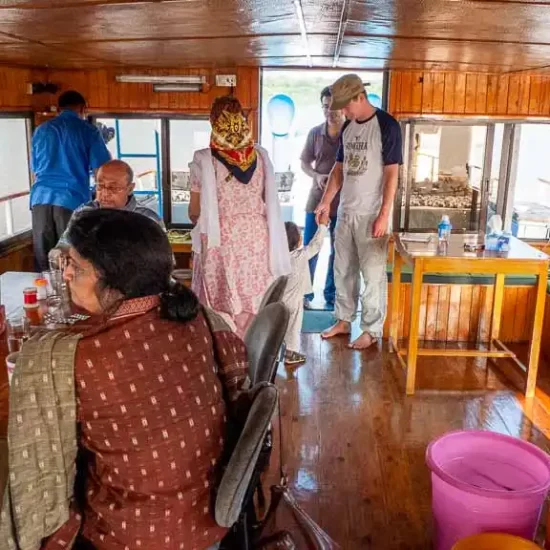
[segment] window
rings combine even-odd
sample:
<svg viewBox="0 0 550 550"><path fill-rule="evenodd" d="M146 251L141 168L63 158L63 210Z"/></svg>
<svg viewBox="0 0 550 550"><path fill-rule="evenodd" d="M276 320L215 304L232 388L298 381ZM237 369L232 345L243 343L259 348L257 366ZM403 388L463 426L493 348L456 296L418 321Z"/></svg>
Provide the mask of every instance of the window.
<svg viewBox="0 0 550 550"><path fill-rule="evenodd" d="M131 166L134 172L135 192L136 198L144 205L156 211L162 218L161 181L161 120L156 118L96 118L95 123L101 132L113 159L123 160Z"/></svg>
<svg viewBox="0 0 550 550"><path fill-rule="evenodd" d="M508 194L512 201L513 212L512 217L512 233L522 239L550 239L550 157L548 153L548 144L550 140L550 124L525 123L515 125L514 153L515 169L511 170Z"/></svg>
<svg viewBox="0 0 550 550"><path fill-rule="evenodd" d="M504 134L505 124L496 123L494 132L491 159L490 172L488 176L487 221L493 215L502 210L502 203L504 196L503 190L505 185L501 185L501 170L502 152L505 145L504 140Z"/></svg>
<svg viewBox="0 0 550 550"><path fill-rule="evenodd" d="M261 144L268 150L276 172L276 178L279 184L279 194L284 218L303 225L305 208L312 182L310 178L302 172L300 158L309 130L325 121L320 101L320 94L324 87L330 85L338 78L350 71L312 70L303 71L266 69L262 74L262 91ZM272 132L274 121L270 121L268 106L271 98L278 94L283 94L291 98L294 108L294 114L287 135L279 136ZM385 96L383 72L361 72L357 72L367 84L367 93L378 97L370 97L373 104L381 102Z"/></svg>
<svg viewBox="0 0 550 550"><path fill-rule="evenodd" d="M169 121L170 154L172 213L172 224L190 224L191 222L188 216L188 210L190 193L189 186L189 164L192 160L195 151L209 146L211 127L208 119L180 119Z"/></svg>
<svg viewBox="0 0 550 550"><path fill-rule="evenodd" d="M486 220L489 190L493 191L496 201L496 190L498 186L491 185L490 178L492 162L500 159L498 151L492 150L489 156L486 151L492 146L495 135L495 124L457 123L446 121L411 121L406 126L404 141L405 152L404 159L406 163L402 172L402 185L406 189L400 191L402 213L398 224L403 230L429 230L434 231L443 215L449 215L454 230L465 231L477 231ZM498 184L498 165L495 178Z"/></svg>
<svg viewBox="0 0 550 550"><path fill-rule="evenodd" d="M0 117L0 165L2 169L2 176L0 180L0 239L31 229L31 212L29 207L30 173L29 153L30 117L14 116L14 117Z"/></svg>

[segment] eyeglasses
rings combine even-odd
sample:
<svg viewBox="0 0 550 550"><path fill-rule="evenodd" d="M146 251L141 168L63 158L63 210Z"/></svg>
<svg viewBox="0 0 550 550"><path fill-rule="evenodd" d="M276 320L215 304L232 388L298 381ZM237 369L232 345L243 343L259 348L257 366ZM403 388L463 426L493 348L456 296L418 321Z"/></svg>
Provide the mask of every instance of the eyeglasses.
<svg viewBox="0 0 550 550"><path fill-rule="evenodd" d="M100 191L104 193L111 194L116 194L126 192L128 188L127 186L122 187L120 186L109 186L101 184L97 184L96 187L96 191Z"/></svg>
<svg viewBox="0 0 550 550"><path fill-rule="evenodd" d="M87 268L79 266L74 259L67 255L63 255L63 262L62 264L64 273L69 266L73 272L75 277L79 277L86 274L91 272L91 268Z"/></svg>

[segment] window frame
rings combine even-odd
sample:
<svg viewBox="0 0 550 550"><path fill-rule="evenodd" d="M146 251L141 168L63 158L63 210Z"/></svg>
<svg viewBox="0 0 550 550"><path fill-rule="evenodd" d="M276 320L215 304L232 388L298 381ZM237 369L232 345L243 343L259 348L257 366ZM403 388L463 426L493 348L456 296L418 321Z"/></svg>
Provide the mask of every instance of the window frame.
<svg viewBox="0 0 550 550"><path fill-rule="evenodd" d="M33 175L31 161L32 138L35 128L34 112L25 110L17 111L0 111L0 119L24 119L26 130L26 140L27 166L29 181L29 186L28 190L22 191L4 196L0 196L0 208L6 207L6 223L8 234L4 237L0 238L0 257L19 248L27 242L32 232L32 218L31 220L31 228L16 232L13 231L13 215L11 211L11 200L25 196L29 196L33 183ZM2 205L7 202L8 206Z"/></svg>
<svg viewBox="0 0 550 550"><path fill-rule="evenodd" d="M160 136L159 159L157 159L157 164L160 174L160 194L158 198L161 209L163 221L166 223L165 214L165 205L164 201L165 189L164 179L165 175L163 165L164 154L163 147L164 149L163 115L154 112L146 113L127 113L105 112L94 111L88 113L88 119L94 126L98 119L138 120L160 120L161 125ZM133 155L123 154L123 157L129 158ZM120 152L119 140L117 143L117 150ZM119 139L117 135L117 140Z"/></svg>
<svg viewBox="0 0 550 550"><path fill-rule="evenodd" d="M483 172L482 179L479 227L478 231L458 230L457 233L476 233L483 230L487 223L487 209L489 202L492 160L496 124L504 124L504 130L500 155L500 167L497 191L496 213L501 215L504 227L511 226L511 213L513 209L513 197L509 192L509 185L517 164L518 153L517 144L518 137L516 128L518 124L535 122L549 125L550 119L533 121L528 119L516 119L492 117L471 117L420 116L399 118L404 137L408 128L409 134L409 151L402 150L407 163L409 162L414 141L414 125L422 123L448 125L487 126ZM409 211L406 207L410 200L410 182L404 180L404 168L401 166L398 190L394 204L394 227L396 231L408 231L407 215ZM401 204L400 199L405 192L405 216L401 219ZM419 233L429 233L434 228L420 229L413 229ZM411 178L410 170L407 170L407 180ZM403 149L407 140L403 138Z"/></svg>
<svg viewBox="0 0 550 550"><path fill-rule="evenodd" d="M299 72L303 69L288 67L262 67L259 72L259 89L258 122L258 143L260 143L263 130L263 95L264 73L271 71L294 71ZM382 74L382 91L381 98L382 110L387 111L389 103L390 69L375 69L371 70L365 69L360 69L360 72L377 72ZM322 70L337 72L342 72L342 68L336 67L338 68L328 68Z"/></svg>
<svg viewBox="0 0 550 550"><path fill-rule="evenodd" d="M310 120L303 136L303 144L295 146L300 150L294 150L288 146L284 147L285 153L291 150L294 152L285 159L290 161L289 171L294 175L290 200L281 202L281 211L283 218L293 220L303 229L305 216L305 207L307 203L305 192L311 185L311 178L306 175L301 168L299 160L301 149L306 141L309 130L321 122L320 118L318 123ZM286 171L282 163L276 162L277 157L275 153L275 138L272 142L268 136L275 136L268 132L264 137L264 132L269 129L268 117L264 117L264 109L269 98L265 91L266 75L273 73L304 73L303 69L298 67L268 66L260 68L259 75L258 114L258 128L257 143L266 149L273 163L277 173ZM380 96L381 104L380 109L387 112L389 104L390 78L390 69L377 69L359 68L355 70L365 83L381 80L381 89ZM330 85L344 74L354 72L341 67L312 67L311 72L331 75L331 82L315 83L317 99L325 85ZM281 138L281 142L286 139L293 139L292 131L286 136ZM300 117L295 111L294 119L291 128ZM367 77L364 73L370 73L371 77L376 75L376 79ZM367 86L364 94L369 94L371 89ZM300 199L296 201L296 195L304 193ZM297 103L296 97L292 97L293 101ZM312 105L310 100L306 105ZM278 93L283 93L279 90L274 91ZM311 82L315 82L313 75ZM320 113L320 103L316 103L319 107ZM282 194L288 194L281 190ZM304 209L300 209L303 203Z"/></svg>
<svg viewBox="0 0 550 550"><path fill-rule="evenodd" d="M537 124L546 125L550 126L550 119L546 118L542 119L523 118L521 119L507 120L506 122L510 127L507 153L506 174L505 182L499 181L499 186L503 186L503 195L501 207L501 212L496 212L501 214L504 228L511 231L514 208L515 189L520 149L521 125L526 124L532 125ZM517 237L522 240L536 244L540 244L550 242L550 227L549 227L546 237L537 239L533 238L525 238ZM550 218L547 223L550 226ZM504 153L504 142L503 144L503 155Z"/></svg>
<svg viewBox="0 0 550 550"><path fill-rule="evenodd" d="M394 203L393 225L396 231L409 231L410 223L410 203L412 192L412 180L413 176L411 165L414 148L414 135L416 127L424 125L453 126L486 126L486 131L483 169L480 186L480 203L479 228L486 227L488 201L490 189L490 179L495 130L495 125L505 121L501 121L479 117L450 118L440 117L420 117L412 117L400 118L399 122L401 126L404 164L400 167L398 189ZM413 232L422 233L432 232L436 228L414 228ZM452 231L458 233L476 233L480 230L461 229ZM497 191L497 197L501 186L499 176L499 185ZM403 150L408 142L408 151ZM405 196L405 204L401 202ZM405 162L407 163L405 176ZM401 213L404 206L404 214Z"/></svg>
<svg viewBox="0 0 550 550"><path fill-rule="evenodd" d="M514 193L517 170L521 129L521 124L541 124L550 125L550 118L543 118L467 117L424 116L399 118L403 137L403 149L404 159L409 162L414 133L414 124L431 123L437 124L488 125L504 124L504 128L502 144L500 155L500 166L497 192L496 213L502 216L504 229L511 231L514 203ZM405 193L405 207L411 197L407 194L410 188L409 181L405 182L404 165L400 167L399 178L399 184L394 203L393 226L395 231L408 231L405 219L409 210L405 208L405 215L401 217L402 199ZM483 184L483 194L488 199L490 191L489 187L492 164L492 149L494 145L494 130L491 137L491 148L488 147L489 133L487 137L484 161ZM485 226L487 220L482 220L483 215L486 219L488 200L480 213L479 231ZM548 237L543 239L521 239L536 244L550 242L550 231ZM409 131L409 151L405 151L406 138L404 134ZM415 232L430 232L434 229L414 229ZM407 170L407 179L410 178L410 170Z"/></svg>
<svg viewBox="0 0 550 550"><path fill-rule="evenodd" d="M484 125L488 127L486 142L482 183L482 200L479 226L480 230L485 226L486 220L492 160L492 148L494 141L494 124L505 124L500 159L500 168L497 194L496 213L501 215L505 229L511 227L514 200L512 184L517 166L519 151L519 125L524 124L550 124L550 118L533 119L529 118L485 117L481 116L447 117L443 115L432 116L421 115L414 117L398 118L402 129L404 149L406 143L405 132L409 132L409 152L403 151L408 163L410 156L410 150L415 144L410 138L414 130L413 124L429 123L447 125ZM110 111L94 111L89 113L94 122L97 118L148 119L155 118L161 120L161 140L160 149L161 189L164 221L168 229L192 229L192 224L172 223L171 171L170 154L170 133L169 126L170 120L208 120L208 113L134 113ZM410 185L404 181L404 164L399 170L399 184L394 203L393 226L395 231L406 231L405 219L408 212L406 206L410 197ZM29 118L31 130L28 139L29 153L29 167L32 187L32 171L30 165L30 137L34 128L33 112L24 111L0 113L0 117ZM259 76L260 91L259 95L258 122L259 136L261 136L263 122L262 111L262 93L263 73L267 68L261 70ZM388 71L375 71L383 73L382 108L387 108L389 96ZM401 214L401 202L405 194L405 213ZM533 242L545 243L547 239L527 239ZM414 229L418 232L428 232L434 229ZM406 176L410 179L410 169ZM493 131L489 132L491 126Z"/></svg>
<svg viewBox="0 0 550 550"><path fill-rule="evenodd" d="M172 223L171 171L170 146L170 120L209 120L209 113L158 113L154 112L134 113L122 113L114 111L95 111L89 113L90 120L95 123L98 119L109 118L122 120L123 119L153 119L160 120L161 125L160 132L160 171L161 195L159 199L162 203L163 220L167 229L182 229L187 230L192 229L193 224Z"/></svg>
<svg viewBox="0 0 550 550"><path fill-rule="evenodd" d="M167 146L166 152L167 160L167 174L166 183L167 187L163 194L165 198L165 202L166 208L164 209L165 223L170 229L174 229L189 230L193 228L193 223L178 223L172 222L172 199L171 176L170 139L170 122L173 120L197 120L210 121L210 116L208 112L207 114L196 114L168 115L166 118L166 140L163 136L163 143L166 142Z"/></svg>

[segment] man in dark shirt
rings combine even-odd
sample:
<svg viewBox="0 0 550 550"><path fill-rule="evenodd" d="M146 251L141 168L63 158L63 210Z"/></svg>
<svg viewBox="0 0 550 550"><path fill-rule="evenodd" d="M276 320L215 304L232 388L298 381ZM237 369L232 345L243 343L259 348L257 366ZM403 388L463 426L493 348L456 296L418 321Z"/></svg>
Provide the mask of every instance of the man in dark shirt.
<svg viewBox="0 0 550 550"><path fill-rule="evenodd" d="M344 121L341 111L330 111L331 96L330 87L325 87L321 93L321 102L326 121L310 130L301 157L302 170L314 180L311 188L306 206L306 214L304 234L304 246L308 244L313 238L317 230L317 225L314 212L322 197L331 171L335 163L339 142L339 137ZM330 215L330 228L331 250L324 290L324 297L328 307L334 307L335 297L334 272L334 231L336 223L339 198L339 194L331 204ZM318 255L309 260L311 279L313 284ZM314 294L305 295L305 308L309 307Z"/></svg>
<svg viewBox="0 0 550 550"><path fill-rule="evenodd" d="M91 199L90 190L90 170L95 171L111 158L109 152L99 131L84 119L86 103L82 95L74 91L68 91L59 96L58 105L61 112L55 119L45 122L36 129L32 141L32 169L34 176L34 183L31 189L30 204L32 212L33 242L35 258L38 270L48 270L48 253L54 247L65 230L74 210Z"/></svg>
<svg viewBox="0 0 550 550"><path fill-rule="evenodd" d="M96 188L97 194L96 199L82 205L75 210L67 227L56 246L49 253L50 263L56 264L60 256L70 245L68 237L71 226L81 212L103 208L120 209L139 213L155 221L165 230L164 223L155 211L139 203L133 193L135 187L133 170L127 163L121 160L116 159L106 162L97 172L96 178L97 184Z"/></svg>

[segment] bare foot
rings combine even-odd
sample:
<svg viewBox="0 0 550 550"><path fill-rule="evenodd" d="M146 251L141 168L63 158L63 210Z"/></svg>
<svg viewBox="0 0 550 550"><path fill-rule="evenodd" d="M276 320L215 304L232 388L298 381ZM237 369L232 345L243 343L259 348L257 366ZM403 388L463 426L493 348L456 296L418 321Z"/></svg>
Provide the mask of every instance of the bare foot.
<svg viewBox="0 0 550 550"><path fill-rule="evenodd" d="M329 339L339 335L349 335L351 332L351 327L349 322L339 320L332 326L321 333L321 338L325 339Z"/></svg>
<svg viewBox="0 0 550 550"><path fill-rule="evenodd" d="M371 336L368 332L363 332L359 337L348 345L349 348L357 350L362 350L366 349L375 344L377 340Z"/></svg>

